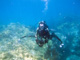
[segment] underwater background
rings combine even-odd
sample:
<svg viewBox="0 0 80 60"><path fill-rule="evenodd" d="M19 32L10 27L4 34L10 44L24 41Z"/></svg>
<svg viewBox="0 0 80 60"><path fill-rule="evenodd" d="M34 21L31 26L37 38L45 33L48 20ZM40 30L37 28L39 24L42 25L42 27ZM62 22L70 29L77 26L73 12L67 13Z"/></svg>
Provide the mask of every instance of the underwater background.
<svg viewBox="0 0 80 60"><path fill-rule="evenodd" d="M80 0L0 0L0 60L80 60ZM51 41L50 39L49 42L42 47L40 47L37 45L34 37L26 37L22 39L20 39L21 37L29 35L35 35L36 33L36 29L38 25L38 21L39 22L43 20L46 21L46 22L50 29L54 30L54 32L63 42L63 47L60 47L60 42L55 38L54 37Z"/></svg>

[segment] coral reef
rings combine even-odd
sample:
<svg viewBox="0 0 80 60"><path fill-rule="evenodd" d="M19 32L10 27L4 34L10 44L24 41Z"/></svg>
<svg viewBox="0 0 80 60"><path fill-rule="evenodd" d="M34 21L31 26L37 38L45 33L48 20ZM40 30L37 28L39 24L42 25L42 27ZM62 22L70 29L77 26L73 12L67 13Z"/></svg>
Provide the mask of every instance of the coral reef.
<svg viewBox="0 0 80 60"><path fill-rule="evenodd" d="M65 34L63 36L65 36L66 37L66 39L62 39L65 45L64 45L64 47L62 48L63 53L61 53L62 55L60 60L75 60L79 58L75 58L76 56L79 56L80 59L80 49L79 48L80 47L80 35L79 34L80 34L79 30L80 31L80 23L77 22L78 23L70 22L70 23L67 22L67 23L65 23L61 25L58 28L62 34ZM75 56L75 57L72 56ZM63 31L63 30L65 30ZM74 54L74 55L73 55ZM74 58L75 58L75 59Z"/></svg>
<svg viewBox="0 0 80 60"><path fill-rule="evenodd" d="M1 28L0 33L0 60L77 60L75 59L80 60L80 24L78 23L66 23L68 22L64 23L57 27L57 30L59 30L59 34L58 32L54 33L63 41L64 45L62 48L59 47L60 43L56 38L51 39L53 40L49 40L49 42L42 47L40 47L37 45L34 37L26 37L22 39L19 39L22 37L26 35L26 36L29 35L35 35L36 32L31 31L31 29L29 30L28 26L27 28L23 27L25 26L18 23L10 23L9 25L5 26L0 26L0 30Z"/></svg>
<svg viewBox="0 0 80 60"><path fill-rule="evenodd" d="M37 45L34 37L26 37L22 39L19 38L26 35L35 35L35 32L30 31L28 28L26 28L18 23L17 24L13 23L12 23L9 25L4 27L4 29L0 34L0 60L48 60L48 59L52 60L50 59L54 60L52 59L53 57L54 56L50 57L50 52L51 54L50 50L52 46L53 45L51 40L47 43L49 44L46 44L42 47L40 47Z"/></svg>

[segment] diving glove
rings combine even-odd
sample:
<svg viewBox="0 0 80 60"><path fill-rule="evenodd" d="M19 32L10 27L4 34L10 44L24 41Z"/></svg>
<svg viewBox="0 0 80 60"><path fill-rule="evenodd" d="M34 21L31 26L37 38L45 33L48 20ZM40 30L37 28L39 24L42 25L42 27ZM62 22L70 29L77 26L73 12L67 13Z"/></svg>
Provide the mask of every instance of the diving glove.
<svg viewBox="0 0 80 60"><path fill-rule="evenodd" d="M62 47L64 44L63 43L59 46Z"/></svg>

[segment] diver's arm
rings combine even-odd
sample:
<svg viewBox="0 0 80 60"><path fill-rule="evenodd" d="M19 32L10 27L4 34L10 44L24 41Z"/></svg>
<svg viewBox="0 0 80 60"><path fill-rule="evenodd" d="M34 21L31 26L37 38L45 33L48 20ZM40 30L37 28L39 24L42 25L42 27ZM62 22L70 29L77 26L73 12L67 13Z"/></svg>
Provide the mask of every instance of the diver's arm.
<svg viewBox="0 0 80 60"><path fill-rule="evenodd" d="M57 36L55 36L61 43L62 45L62 43L61 39Z"/></svg>
<svg viewBox="0 0 80 60"><path fill-rule="evenodd" d="M54 36L61 42L60 47L60 48L64 45L61 40L57 35Z"/></svg>
<svg viewBox="0 0 80 60"><path fill-rule="evenodd" d="M37 38L38 34L39 26L36 31L35 37Z"/></svg>
<svg viewBox="0 0 80 60"><path fill-rule="evenodd" d="M58 39L61 43L62 45L62 42L60 38L56 35L54 34L56 33L52 33L52 36Z"/></svg>

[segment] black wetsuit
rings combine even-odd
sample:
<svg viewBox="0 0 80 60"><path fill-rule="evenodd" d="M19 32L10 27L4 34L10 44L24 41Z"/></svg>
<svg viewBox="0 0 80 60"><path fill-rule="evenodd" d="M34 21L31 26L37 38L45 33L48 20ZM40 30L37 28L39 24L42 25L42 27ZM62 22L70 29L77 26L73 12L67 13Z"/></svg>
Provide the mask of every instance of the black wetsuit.
<svg viewBox="0 0 80 60"><path fill-rule="evenodd" d="M45 38L45 37L49 39L50 35L48 27L45 23L44 26L40 27L39 25L37 32L37 35L39 35L39 37Z"/></svg>

